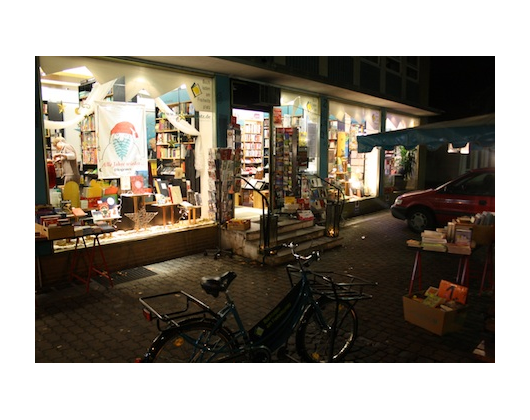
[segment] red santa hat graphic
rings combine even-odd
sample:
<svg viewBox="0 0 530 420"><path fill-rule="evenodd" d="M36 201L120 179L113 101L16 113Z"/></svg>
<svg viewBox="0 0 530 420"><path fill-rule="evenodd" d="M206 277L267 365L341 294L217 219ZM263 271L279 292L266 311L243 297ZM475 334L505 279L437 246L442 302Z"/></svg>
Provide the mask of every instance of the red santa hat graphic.
<svg viewBox="0 0 530 420"><path fill-rule="evenodd" d="M138 137L138 134L134 126L134 125L129 122L125 121L117 123L111 131L111 135L122 133L132 135L134 135L134 137Z"/></svg>

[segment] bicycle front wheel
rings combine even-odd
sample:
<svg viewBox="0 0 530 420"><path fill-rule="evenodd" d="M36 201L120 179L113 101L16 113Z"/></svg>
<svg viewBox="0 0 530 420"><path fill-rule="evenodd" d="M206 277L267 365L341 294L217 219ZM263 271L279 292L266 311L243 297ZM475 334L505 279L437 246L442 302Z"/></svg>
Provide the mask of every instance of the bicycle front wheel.
<svg viewBox="0 0 530 420"><path fill-rule="evenodd" d="M358 322L356 313L353 307L346 302L337 301L326 298L320 298L317 303L326 325L322 325L322 321L315 308L311 306L307 308L303 316L296 335L296 345L297 351L301 358L305 362L337 362L342 361L351 347L352 347L357 335Z"/></svg>
<svg viewBox="0 0 530 420"><path fill-rule="evenodd" d="M224 328L215 328L215 322L206 320L195 320L175 328L171 328L162 332L154 341L149 350L146 359L151 362L180 363L217 362L230 355L237 345L232 341L230 331Z"/></svg>

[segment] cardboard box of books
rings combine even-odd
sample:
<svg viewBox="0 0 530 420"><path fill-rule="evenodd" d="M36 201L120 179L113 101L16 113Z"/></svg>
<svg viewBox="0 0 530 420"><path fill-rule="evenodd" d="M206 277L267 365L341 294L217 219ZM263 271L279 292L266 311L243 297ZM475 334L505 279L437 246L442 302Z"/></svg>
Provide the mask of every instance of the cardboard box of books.
<svg viewBox="0 0 530 420"><path fill-rule="evenodd" d="M466 318L467 310L466 302L467 294L467 288L444 280L441 280L439 288L431 287L425 291L418 292L411 296L403 296L404 320L425 329L433 333L441 336L448 333L459 331L463 326Z"/></svg>
<svg viewBox="0 0 530 420"><path fill-rule="evenodd" d="M495 240L495 225L482 225L467 223L454 223L456 232L455 241L464 239L462 234L468 231L471 238L475 243L477 245L488 245Z"/></svg>
<svg viewBox="0 0 530 420"><path fill-rule="evenodd" d="M48 225L50 226L45 226L35 223L35 231L39 232L49 240L53 240L60 239L70 238L74 237L74 229L72 225L60 226Z"/></svg>

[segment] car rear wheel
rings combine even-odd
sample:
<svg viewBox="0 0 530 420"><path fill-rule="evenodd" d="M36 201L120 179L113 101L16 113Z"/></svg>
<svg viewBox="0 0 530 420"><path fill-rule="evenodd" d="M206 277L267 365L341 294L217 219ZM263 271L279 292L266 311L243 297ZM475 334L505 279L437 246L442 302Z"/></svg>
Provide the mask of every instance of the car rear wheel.
<svg viewBox="0 0 530 420"><path fill-rule="evenodd" d="M426 229L432 228L434 224L434 218L430 210L426 208L417 207L410 210L408 215L407 220L408 225L411 230L417 233L421 233Z"/></svg>

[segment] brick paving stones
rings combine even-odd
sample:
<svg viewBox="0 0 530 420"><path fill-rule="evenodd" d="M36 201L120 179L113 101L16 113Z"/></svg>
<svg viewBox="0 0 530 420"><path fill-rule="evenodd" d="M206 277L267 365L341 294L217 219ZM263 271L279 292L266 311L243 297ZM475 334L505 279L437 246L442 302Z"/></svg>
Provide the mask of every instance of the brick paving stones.
<svg viewBox="0 0 530 420"><path fill-rule="evenodd" d="M184 290L197 295L215 308L222 306L222 298L217 300L205 294L199 286L201 276L216 274L231 270L239 274L230 288L246 327L250 327L269 311L290 288L284 266L270 267L238 257L224 256L216 260L202 253L144 266L156 274L148 277L119 282L112 288L107 288L104 282L93 281L88 295L83 285L75 285L37 294L35 313L35 363L130 363L143 353L157 332L155 324L144 321L138 297L174 290ZM393 218L387 210L346 220L340 234L344 237L343 246L325 252L315 269L354 274L379 284L371 290L374 299L359 302L356 307L359 318L359 336L352 351L345 360L350 363L456 363L475 363L481 361L472 352L484 340L494 340L494 335L486 330L484 321L488 310L494 302L494 295L490 292L478 296L481 272L485 256L485 249L478 249L472 257L468 316L462 331L440 337L404 321L401 297L407 293L415 254L405 244L406 239L420 239L407 229L405 223ZM442 254L432 255L425 253L423 260L424 286L436 285L441 278L451 280L455 275L459 259Z"/></svg>

